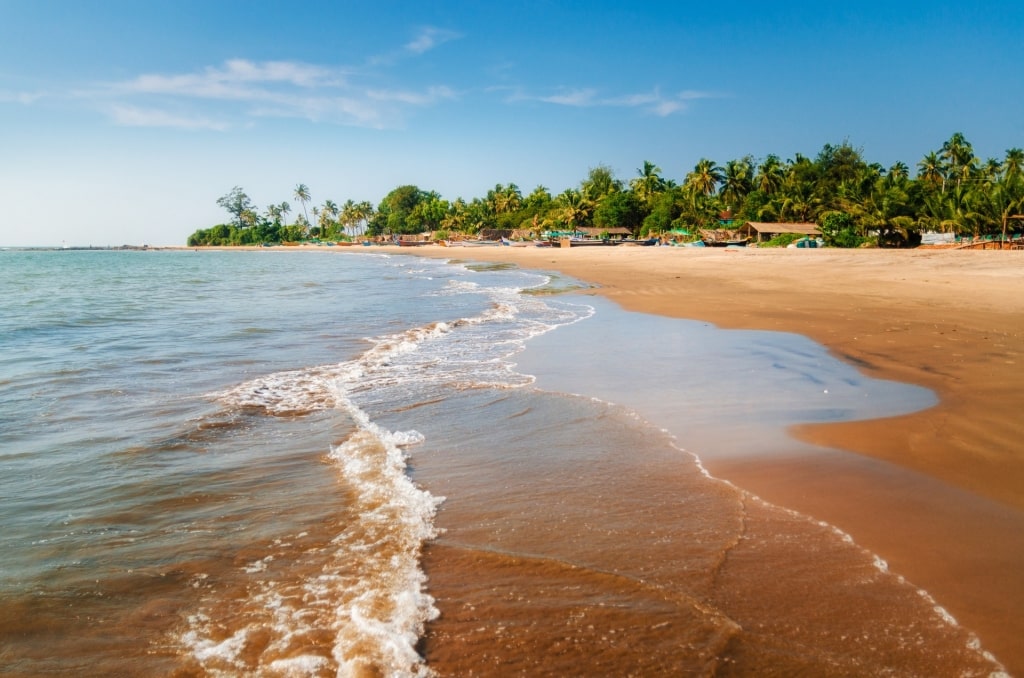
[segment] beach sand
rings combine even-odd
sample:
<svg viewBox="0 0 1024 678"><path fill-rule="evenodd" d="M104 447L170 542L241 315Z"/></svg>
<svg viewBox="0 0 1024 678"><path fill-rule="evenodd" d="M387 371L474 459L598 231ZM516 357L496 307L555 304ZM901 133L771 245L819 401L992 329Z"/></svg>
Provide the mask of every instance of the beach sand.
<svg viewBox="0 0 1024 678"><path fill-rule="evenodd" d="M808 336L872 377L903 381L934 389L941 402L919 413L877 420L796 427L792 435L822 448L815 454L702 457L709 471L774 503L829 522L887 561L891 569L930 592L1015 674L1024 674L1024 615L1024 442L1024 358L1019 353L1024 335L1024 253L938 251L733 250L630 247L602 248L458 248L372 249L376 251L487 261L512 262L522 267L552 270L599 285L596 291L629 310L712 322L720 327L786 331Z"/></svg>

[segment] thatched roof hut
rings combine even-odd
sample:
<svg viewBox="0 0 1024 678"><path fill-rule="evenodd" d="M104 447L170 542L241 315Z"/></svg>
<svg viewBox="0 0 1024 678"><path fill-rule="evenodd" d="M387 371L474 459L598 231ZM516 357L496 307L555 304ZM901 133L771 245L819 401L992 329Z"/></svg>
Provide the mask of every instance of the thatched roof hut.
<svg viewBox="0 0 1024 678"><path fill-rule="evenodd" d="M632 231L624 227L612 227L608 228L596 227L578 227L577 231L582 232L586 237L593 238L599 238L606 234L610 237L618 239L628 238L632 235Z"/></svg>
<svg viewBox="0 0 1024 678"><path fill-rule="evenodd" d="M483 228L479 230L478 236L480 239L496 241L505 238L509 238L514 231L511 229L503 229Z"/></svg>
<svg viewBox="0 0 1024 678"><path fill-rule="evenodd" d="M741 237L756 238L757 242L771 239L780 234L793 234L816 237L822 235L819 226L814 223L776 223L748 222L739 228L737 232Z"/></svg>

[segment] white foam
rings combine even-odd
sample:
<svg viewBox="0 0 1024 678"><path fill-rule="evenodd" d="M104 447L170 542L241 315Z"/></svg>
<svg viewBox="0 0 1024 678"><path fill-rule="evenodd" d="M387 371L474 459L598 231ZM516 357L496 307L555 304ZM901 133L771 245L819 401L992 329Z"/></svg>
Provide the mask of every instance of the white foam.
<svg viewBox="0 0 1024 678"><path fill-rule="evenodd" d="M352 516L326 550L308 554L318 574L299 584L280 581L273 574L274 554L243 565L240 571L253 579L249 598L230 627L238 630L224 641L209 616L195 615L181 641L209 672L239 668L249 628L270 635L257 673L298 674L323 671L329 662L335 664L338 675L361 675L374 670L390 676L424 676L430 674L415 648L426 623L438 614L419 563L423 543L437 535L433 522L440 499L417 487L407 476L407 450L425 440L418 430L389 431L374 420L371 412L393 412L396 406L427 400L445 389L475 387L517 388L534 382L533 376L517 373L510 359L531 338L594 314L593 307L520 294L522 287L488 287L476 281L451 280L441 293L483 295L489 303L477 314L427 324L368 340L371 345L358 357L336 364L279 372L254 379L217 395L227 407L255 407L273 415L293 415L332 408L347 413L356 427L353 433L327 455L340 475ZM329 628L335 637L330 660L300 651L303 634Z"/></svg>

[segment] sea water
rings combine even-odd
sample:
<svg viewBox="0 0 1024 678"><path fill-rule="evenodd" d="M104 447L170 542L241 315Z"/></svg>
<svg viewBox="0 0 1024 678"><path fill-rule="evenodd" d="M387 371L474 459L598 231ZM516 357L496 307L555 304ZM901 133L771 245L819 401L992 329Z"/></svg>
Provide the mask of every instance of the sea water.
<svg viewBox="0 0 1024 678"><path fill-rule="evenodd" d="M682 450L673 426L720 427L725 447L737 416L776 441L783 421L825 421L928 406L930 393L866 380L798 336L722 332L697 324L647 325L597 299L559 293L574 282L501 266L324 250L315 251L0 252L0 666L4 675L594 675L639 675L717 672L816 673L986 674L999 668L938 605L832 527L762 502L705 474L692 450ZM720 361L740 378L710 378L691 361Z"/></svg>

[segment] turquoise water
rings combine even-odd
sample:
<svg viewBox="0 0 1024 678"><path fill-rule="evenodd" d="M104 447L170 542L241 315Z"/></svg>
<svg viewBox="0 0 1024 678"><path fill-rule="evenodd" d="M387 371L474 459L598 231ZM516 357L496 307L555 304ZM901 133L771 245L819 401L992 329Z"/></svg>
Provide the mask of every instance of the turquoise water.
<svg viewBox="0 0 1024 678"><path fill-rule="evenodd" d="M718 569L739 540L748 497L707 477L664 433L683 421L706 430L741 417L753 431L781 439L781 423L891 414L932 404L928 391L868 381L799 336L735 333L628 314L587 296L523 294L524 290L572 288L574 283L534 272L396 256L324 252L5 252L0 252L0 574L0 661L8 674L169 675L426 675L444 664L445 647L471 648L477 629L536 623L549 615L544 607L495 608L466 631L443 636L459 612L446 575L489 589L489 567L423 556L423 547L542 559L545 563L615 572L635 583L653 574L684 587L684 572ZM733 639L724 645L709 641L710 657L790 668L784 647L808 642L808 636L744 637L723 600L812 547L839 559L797 585L836 586L833 575L847 570L880 582L899 609L882 613L864 602L872 642L891 643L895 658L873 659L865 648L839 660L832 651L801 651L800 667L923 667L936 660L984 673L989 661L967 646L971 637L933 611L934 602L876 568L871 558L830 529L800 521L784 528L791 545L735 579L728 589L686 589L678 637ZM652 595L597 577L588 596L614 597L634 622L644 617ZM803 619L803 626L837 635L846 622L827 620L846 599ZM637 666L654 634L644 634L606 670ZM664 528L646 533L626 507L644 506ZM688 504L686 520L659 511L654 500ZM641 573L608 559L625 542ZM642 469L658 469L675 484L653 490ZM558 580L570 607L580 582ZM661 658L687 653L669 641L654 652ZM480 673L491 671L482 655L463 654ZM582 360L607 365L599 373L571 368ZM521 651L486 643L511 661ZM535 575L523 571L516 585L531 588ZM540 654L538 662L553 671L559 660Z"/></svg>

